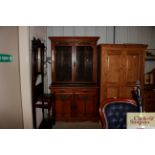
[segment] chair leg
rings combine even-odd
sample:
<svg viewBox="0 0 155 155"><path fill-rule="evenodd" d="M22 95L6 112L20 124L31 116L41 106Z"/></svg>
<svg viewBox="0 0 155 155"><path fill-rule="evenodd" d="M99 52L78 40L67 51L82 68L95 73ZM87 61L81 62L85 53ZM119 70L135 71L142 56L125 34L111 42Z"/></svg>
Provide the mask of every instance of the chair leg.
<svg viewBox="0 0 155 155"><path fill-rule="evenodd" d="M50 115L50 108L48 108L48 119L50 123L50 118L51 120Z"/></svg>
<svg viewBox="0 0 155 155"><path fill-rule="evenodd" d="M37 127L36 122L36 108L37 107L33 106L33 126L36 130Z"/></svg>
<svg viewBox="0 0 155 155"><path fill-rule="evenodd" d="M43 120L45 119L44 116L44 108L42 108L42 112ZM44 105L44 101L42 101L43 106Z"/></svg>
<svg viewBox="0 0 155 155"><path fill-rule="evenodd" d="M44 108L42 108L42 112L43 120L45 119L44 116Z"/></svg>
<svg viewBox="0 0 155 155"><path fill-rule="evenodd" d="M54 126L55 123L55 103L53 101L52 112L52 122Z"/></svg>

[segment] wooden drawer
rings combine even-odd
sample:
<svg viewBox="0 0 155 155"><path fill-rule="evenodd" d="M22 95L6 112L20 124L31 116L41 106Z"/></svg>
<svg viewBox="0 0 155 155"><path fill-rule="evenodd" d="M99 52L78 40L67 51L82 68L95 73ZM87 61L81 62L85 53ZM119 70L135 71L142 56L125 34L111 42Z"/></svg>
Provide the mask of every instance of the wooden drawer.
<svg viewBox="0 0 155 155"><path fill-rule="evenodd" d="M52 88L51 91L53 93L70 93L74 91L71 89L67 89L69 88L65 89L67 88Z"/></svg>
<svg viewBox="0 0 155 155"><path fill-rule="evenodd" d="M74 93L83 93L81 94L86 93L90 93L97 94L98 90L96 89L92 89L94 88L90 89L92 88L78 88L74 90Z"/></svg>
<svg viewBox="0 0 155 155"><path fill-rule="evenodd" d="M51 91L53 93L74 93L72 94L77 93L95 93L95 95L98 91L98 88L52 88Z"/></svg>

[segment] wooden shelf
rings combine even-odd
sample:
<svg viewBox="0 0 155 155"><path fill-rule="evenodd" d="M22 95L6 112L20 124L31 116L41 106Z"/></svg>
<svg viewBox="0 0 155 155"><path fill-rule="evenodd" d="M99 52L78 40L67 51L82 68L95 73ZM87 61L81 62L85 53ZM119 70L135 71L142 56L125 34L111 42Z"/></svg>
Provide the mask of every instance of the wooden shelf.
<svg viewBox="0 0 155 155"><path fill-rule="evenodd" d="M145 60L148 61L155 61L155 57L146 57Z"/></svg>
<svg viewBox="0 0 155 155"><path fill-rule="evenodd" d="M145 60L148 61L155 61L155 49L147 49L146 52L150 55L146 55L146 56Z"/></svg>

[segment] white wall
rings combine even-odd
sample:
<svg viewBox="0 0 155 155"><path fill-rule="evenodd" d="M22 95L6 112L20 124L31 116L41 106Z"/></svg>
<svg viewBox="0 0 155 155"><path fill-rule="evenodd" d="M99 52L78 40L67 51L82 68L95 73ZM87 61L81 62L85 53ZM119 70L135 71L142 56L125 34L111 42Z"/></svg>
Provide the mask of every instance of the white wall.
<svg viewBox="0 0 155 155"><path fill-rule="evenodd" d="M116 29L115 42L118 43L132 43L143 44L147 44L150 46L147 48L155 48L155 38L154 33L155 35L154 31L155 33L155 27L138 26L117 26Z"/></svg>
<svg viewBox="0 0 155 155"><path fill-rule="evenodd" d="M1 63L0 61L0 128L23 128L23 124L22 107L21 95L20 80L19 60L18 37L18 27L0 27L0 53L10 54L13 55L13 62L9 63Z"/></svg>
<svg viewBox="0 0 155 155"><path fill-rule="evenodd" d="M30 41L33 40L33 37L38 38L44 43L46 44L46 39L47 35L46 37L47 33L47 27L45 26L31 26L29 27L30 37Z"/></svg>
<svg viewBox="0 0 155 155"><path fill-rule="evenodd" d="M33 128L32 115L32 105L31 88L31 71L30 54L29 37L29 27L24 26L20 26L22 27L19 27L19 46L20 70L21 87L22 99L23 117L24 124L24 128L26 129L31 128L29 129Z"/></svg>

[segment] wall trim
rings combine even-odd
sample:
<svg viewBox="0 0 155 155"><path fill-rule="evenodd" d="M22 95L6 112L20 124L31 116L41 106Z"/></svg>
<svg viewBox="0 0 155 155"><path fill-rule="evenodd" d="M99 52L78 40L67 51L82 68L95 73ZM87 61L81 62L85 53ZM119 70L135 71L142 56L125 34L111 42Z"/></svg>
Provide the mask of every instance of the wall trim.
<svg viewBox="0 0 155 155"><path fill-rule="evenodd" d="M29 27L27 26L19 26L18 31L19 29L19 53L20 69L20 73L21 87L22 103L23 117L23 121L24 127L25 129L29 129L33 128L32 110L32 103L31 78L31 67L30 50L29 33Z"/></svg>

